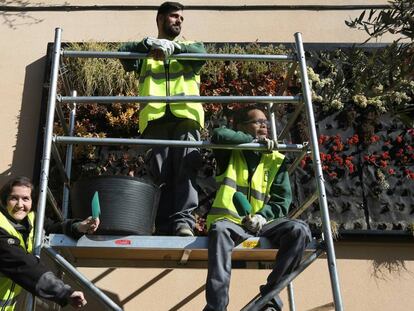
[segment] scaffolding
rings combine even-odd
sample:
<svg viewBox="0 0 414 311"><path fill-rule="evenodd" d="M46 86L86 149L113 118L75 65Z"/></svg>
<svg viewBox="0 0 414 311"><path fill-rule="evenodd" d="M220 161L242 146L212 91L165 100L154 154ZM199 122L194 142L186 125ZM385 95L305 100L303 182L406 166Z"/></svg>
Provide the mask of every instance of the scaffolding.
<svg viewBox="0 0 414 311"><path fill-rule="evenodd" d="M84 236L76 241L64 235L54 234L44 237L43 232L46 205L48 201L61 219L67 218L68 212L71 177L72 148L74 144L105 145L135 145L189 147L220 149L265 150L264 145L257 143L250 143L238 145L219 145L204 141L176 141L139 139L73 137L76 112L75 104L95 103L110 104L114 102L121 103L179 102L228 103L263 103L268 105L271 138L277 143L274 150L293 153L297 156L289 168L289 173L293 172L303 158L308 154L312 155L317 190L299 206L289 213L290 218L297 218L310 206L318 200L321 212L322 238L311 242L298 269L287 277L264 297L257 296L242 309L246 311L260 310L273 296L287 286L290 305L290 310L295 310L292 280L322 254L326 254L334 303L336 311L342 311L343 309L323 176L313 109L301 33L294 34L296 53L288 55L182 54L172 55L171 59L192 60L248 61L285 62L291 63L285 81L291 79L297 69L300 73L303 94L292 96L282 96L287 85L275 96L116 96L78 96L74 90L70 96L57 95L60 61L62 57L137 59L147 58L147 54L121 52L67 51L61 48L62 29L56 27L53 48L41 170L34 245L34 254L39 257L42 249L65 272L96 297L110 310L123 310L77 270L74 266L102 267L115 266L189 268L205 268L207 259L207 237L141 236ZM231 259L239 262L238 267L251 268L270 267L263 264L274 261L276 249L264 238L250 238L236 247ZM304 110L309 128L310 143L286 144L281 142ZM48 185L51 156L53 156L64 184L62 207L58 207ZM274 111L275 105L285 103L296 105L280 135L277 132ZM54 136L53 129L56 115L61 124L64 136ZM65 103L72 104L67 125L61 105ZM66 145L65 165L56 145Z"/></svg>

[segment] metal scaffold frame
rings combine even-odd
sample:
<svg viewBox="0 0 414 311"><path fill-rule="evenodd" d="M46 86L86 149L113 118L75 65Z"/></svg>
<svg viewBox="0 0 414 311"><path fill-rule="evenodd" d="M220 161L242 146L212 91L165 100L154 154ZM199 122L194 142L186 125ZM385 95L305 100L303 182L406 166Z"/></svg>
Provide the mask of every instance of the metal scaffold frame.
<svg viewBox="0 0 414 311"><path fill-rule="evenodd" d="M185 267L191 260L192 253L198 255L200 260L206 260L207 246L207 237L184 238L180 237L132 236L126 238L140 241L141 248L115 246L107 241L104 236L90 237L84 236L78 242L62 235L51 235L44 240L43 227L45 216L46 203L55 201L48 185L51 156L55 159L64 184L61 217L67 218L68 212L71 177L72 144L111 145L144 145L149 146L160 145L165 146L255 150L265 150L264 146L258 143L249 143L237 145L218 145L205 141L177 141L142 139L100 138L85 138L73 136L76 112L76 105L95 102L105 104L116 103L182 102L247 103L258 102L267 104L269 109L271 136L276 143L275 150L297 153L297 157L290 166L289 173L293 172L305 155L311 152L316 180L316 192L297 208L289 213L289 217L296 218L314 202L318 200L321 212L323 233L321 241L315 242L307 249L312 251L310 255L305 257L297 270L286 278L266 296L254 298L243 310L258 310L287 285L291 310L295 310L293 292L292 280L323 253L327 253L327 258L333 296L336 311L343 310L333 242L322 170L315 122L307 73L306 63L301 34L295 33L296 55L245 55L223 54L181 54L170 56L175 59L287 62L292 63L286 79L290 79L298 66L302 86L302 95L290 96L282 96L284 92L283 87L277 96L137 96L133 97L129 96L77 96L75 91L69 96L57 95L57 86L59 75L61 57L115 58L124 59L140 59L148 57L146 54L123 52L66 51L61 49L61 39L62 29L56 27L53 49L50 82L41 169L34 244L34 254L39 257L42 249L67 273L71 276L83 287L99 298L109 310L123 310L86 278L66 259L56 249L60 250L63 254L67 254L67 250L73 250L72 259L76 256L76 248L97 250L101 247L113 247L115 255L124 252L136 252L153 250L170 252L172 260L177 253L176 264L166 262L160 256L159 261L146 262L138 256L132 259L141 267L152 266L161 267L172 264L176 267ZM304 109L309 127L310 143L288 144L279 142L287 133ZM257 261L271 261L275 252L269 253L273 247L262 238L254 238L236 248L234 253L243 260L243 253L257 251ZM297 105L287 124L278 137L277 133L273 105L284 103ZM64 131L65 136L54 136L53 129L56 113ZM69 124L67 124L61 107L62 103L70 103ZM67 146L64 166L56 144L63 144ZM86 262L91 266L102 264L93 258L89 258ZM122 257L115 261L121 265ZM111 237L112 241L123 237ZM195 267L199 266L200 261L195 262ZM60 212L55 202L55 210Z"/></svg>

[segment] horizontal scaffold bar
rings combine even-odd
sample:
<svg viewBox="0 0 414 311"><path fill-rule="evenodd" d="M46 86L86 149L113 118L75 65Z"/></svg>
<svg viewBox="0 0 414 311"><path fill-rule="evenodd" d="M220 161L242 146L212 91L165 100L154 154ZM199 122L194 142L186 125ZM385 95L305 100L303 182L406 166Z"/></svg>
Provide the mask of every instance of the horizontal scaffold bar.
<svg viewBox="0 0 414 311"><path fill-rule="evenodd" d="M225 61L229 60L240 61L258 61L277 62L281 62L296 61L296 55L271 55L249 54L216 54L194 53L184 53L180 54L175 54L170 56L169 59L190 60L210 60ZM107 58L130 59L143 59L148 58L148 54L143 53L125 52L109 52L87 51L72 51L62 50L62 56L68 57L91 58Z"/></svg>
<svg viewBox="0 0 414 311"><path fill-rule="evenodd" d="M176 102L197 103L253 103L297 103L301 102L301 96L75 96L77 97L69 96L62 96L58 95L57 100L62 103L108 103L106 104L115 103L148 103L153 102L172 103Z"/></svg>
<svg viewBox="0 0 414 311"><path fill-rule="evenodd" d="M68 144L78 144L101 145L132 145L155 146L187 147L191 147L213 149L226 149L233 150L231 149L250 150L260 150L265 151L266 149L263 144L257 143L248 143L236 145L213 144L213 143L206 141L189 141L167 140L141 139L115 138L96 138L84 137L62 136L54 136L53 140L55 143ZM303 144L278 144L278 148L274 150L289 152L302 152Z"/></svg>

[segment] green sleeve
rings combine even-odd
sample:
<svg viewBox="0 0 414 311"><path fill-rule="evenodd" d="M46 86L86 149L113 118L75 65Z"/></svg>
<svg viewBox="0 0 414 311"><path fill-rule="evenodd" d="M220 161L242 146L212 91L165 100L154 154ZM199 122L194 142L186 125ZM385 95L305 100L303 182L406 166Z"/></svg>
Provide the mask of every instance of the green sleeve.
<svg viewBox="0 0 414 311"><path fill-rule="evenodd" d="M225 127L220 127L213 130L213 134L211 140L213 143L218 144L237 144L248 143L252 142L254 138L249 134L245 133L241 131L235 131L231 129L229 129Z"/></svg>
<svg viewBox="0 0 414 311"><path fill-rule="evenodd" d="M237 144L248 143L252 142L253 138L251 135L240 131L235 131L231 129L224 127L220 127L213 130L213 134L211 138L211 142L215 144ZM220 149L214 149L214 154L216 159L217 165L217 175L220 175L227 167L230 157L232 150Z"/></svg>
<svg viewBox="0 0 414 311"><path fill-rule="evenodd" d="M130 52L143 53L147 53L151 50L149 48L145 43L143 39L142 41L138 42L130 42L124 43L120 46L119 51L122 52ZM120 59L121 63L126 71L134 71L138 73L139 73L142 60L138 59L139 60L133 59Z"/></svg>
<svg viewBox="0 0 414 311"><path fill-rule="evenodd" d="M177 41L177 42L180 46L180 51L175 50L174 54L181 53L198 53L203 54L207 53L203 43L201 42L183 42ZM202 67L205 63L205 60L179 60L179 61L192 67L193 71L198 75Z"/></svg>
<svg viewBox="0 0 414 311"><path fill-rule="evenodd" d="M284 161L278 171L276 175L272 185L270 189L270 199L268 203L258 212L260 214L268 220L271 220L287 216L292 199L292 194L289 176L287 166Z"/></svg>

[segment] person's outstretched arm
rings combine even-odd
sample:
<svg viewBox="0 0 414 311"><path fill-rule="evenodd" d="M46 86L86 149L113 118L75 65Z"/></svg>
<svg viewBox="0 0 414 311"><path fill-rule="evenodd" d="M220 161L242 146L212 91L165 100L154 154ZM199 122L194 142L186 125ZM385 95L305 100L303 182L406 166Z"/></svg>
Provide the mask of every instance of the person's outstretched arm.
<svg viewBox="0 0 414 311"><path fill-rule="evenodd" d="M40 261L36 256L27 253L23 248L19 246L20 241L0 228L0 272L22 287L29 292L39 297L53 301L63 306L69 303L73 305L82 303L86 305L86 300L81 298L79 294L75 294L76 297L70 297L76 292L68 285L61 280L43 264Z"/></svg>

